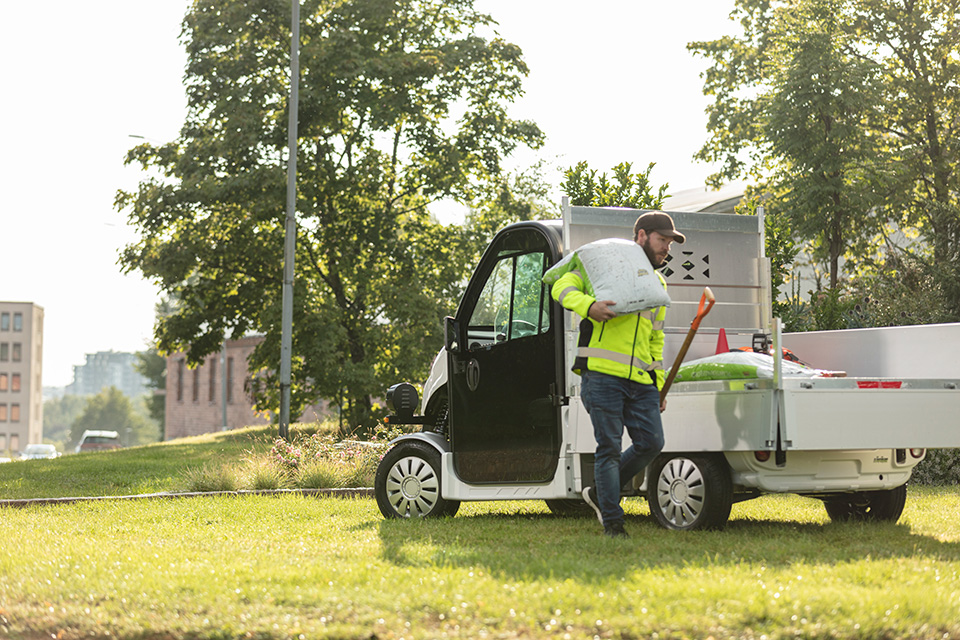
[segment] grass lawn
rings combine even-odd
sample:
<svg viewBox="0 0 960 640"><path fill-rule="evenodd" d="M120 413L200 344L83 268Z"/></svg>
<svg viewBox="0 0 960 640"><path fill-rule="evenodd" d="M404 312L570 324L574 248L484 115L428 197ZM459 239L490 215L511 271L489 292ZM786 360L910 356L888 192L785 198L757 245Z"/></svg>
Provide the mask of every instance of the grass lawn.
<svg viewBox="0 0 960 640"><path fill-rule="evenodd" d="M0 637L16 639L63 638L549 638L960 638L960 490L914 489L899 525L829 524L820 503L791 496L770 496L735 506L731 522L723 532L676 533L658 528L648 515L644 501L627 501L629 541L604 539L595 520L553 517L540 502L466 503L456 518L431 521L384 521L371 499L252 496L86 503L3 510L0 526Z"/></svg>
<svg viewBox="0 0 960 640"><path fill-rule="evenodd" d="M0 637L21 640L96 638L102 640L380 638L897 638L960 638L960 488L911 488L904 515L898 524L831 524L819 502L792 496L770 496L736 505L724 532L669 532L656 526L642 500L627 500L629 541L605 539L594 519L556 518L538 501L464 504L456 518L426 521L385 521L370 498L336 499L285 495L84 502L0 510ZM112 495L176 490L184 471L209 462L215 464L269 449L273 435L266 429L251 429L127 450L0 465L0 498Z"/></svg>
<svg viewBox="0 0 960 640"><path fill-rule="evenodd" d="M0 465L0 499L54 498L84 496L118 496L183 490L184 473L190 470L225 461L235 461L254 452L269 451L277 428L251 427L231 431L215 433L144 446L108 451L66 455L52 460L17 461Z"/></svg>

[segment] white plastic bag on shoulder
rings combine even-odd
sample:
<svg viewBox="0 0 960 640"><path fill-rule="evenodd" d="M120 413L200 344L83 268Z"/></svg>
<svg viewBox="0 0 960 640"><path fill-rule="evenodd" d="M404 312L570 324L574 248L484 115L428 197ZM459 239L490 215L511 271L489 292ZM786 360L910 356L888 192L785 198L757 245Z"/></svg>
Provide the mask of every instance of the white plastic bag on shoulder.
<svg viewBox="0 0 960 640"><path fill-rule="evenodd" d="M661 306L670 306L669 296L642 247L632 241L616 238L610 238L595 241L582 246L566 256L544 274L543 281L551 286L568 271L579 270L584 283L585 292L598 300L611 300L616 303L610 307L618 315Z"/></svg>

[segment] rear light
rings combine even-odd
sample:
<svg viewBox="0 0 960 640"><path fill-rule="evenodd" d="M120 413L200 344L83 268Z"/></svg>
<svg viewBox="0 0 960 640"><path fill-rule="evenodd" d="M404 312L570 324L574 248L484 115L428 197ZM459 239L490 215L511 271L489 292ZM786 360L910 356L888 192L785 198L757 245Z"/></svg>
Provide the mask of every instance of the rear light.
<svg viewBox="0 0 960 640"><path fill-rule="evenodd" d="M912 448L909 450L912 457L918 459L923 457L925 453L925 449L921 448Z"/></svg>
<svg viewBox="0 0 960 640"><path fill-rule="evenodd" d="M767 462L770 458L772 454L768 451L755 451L754 453L755 459L759 462Z"/></svg>

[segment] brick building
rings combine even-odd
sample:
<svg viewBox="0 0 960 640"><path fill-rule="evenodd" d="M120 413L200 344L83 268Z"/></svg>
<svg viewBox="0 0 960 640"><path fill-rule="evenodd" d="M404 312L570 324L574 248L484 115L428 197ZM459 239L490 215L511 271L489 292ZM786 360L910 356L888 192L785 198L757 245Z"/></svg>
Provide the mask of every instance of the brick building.
<svg viewBox="0 0 960 640"><path fill-rule="evenodd" d="M192 369L188 368L184 354L178 353L167 357L165 416L165 440L254 425L270 424L273 417L269 412L264 415L254 411L250 392L252 377L247 364L248 358L263 338L258 336L226 341L222 352L208 356L202 365ZM320 406L306 410L300 421L315 421L323 411Z"/></svg>

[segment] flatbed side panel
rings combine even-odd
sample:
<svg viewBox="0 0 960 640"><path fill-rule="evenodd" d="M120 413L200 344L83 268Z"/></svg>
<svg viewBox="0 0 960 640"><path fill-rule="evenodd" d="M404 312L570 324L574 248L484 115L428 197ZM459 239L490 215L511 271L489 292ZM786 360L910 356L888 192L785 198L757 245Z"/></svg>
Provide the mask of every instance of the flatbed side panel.
<svg viewBox="0 0 960 640"><path fill-rule="evenodd" d="M772 390L750 391L708 391L672 394L668 396L668 410L662 414L666 452L704 452L769 450L775 448L776 428L774 394ZM568 409L568 422L573 428L569 438L572 451L579 453L595 453L596 445L589 416L578 397L572 398ZM624 449L632 443L625 432L623 442Z"/></svg>
<svg viewBox="0 0 960 640"><path fill-rule="evenodd" d="M767 450L775 448L776 429L774 392L769 390L744 391L696 392L670 394L667 400L667 410L662 415L665 439L664 451L746 451Z"/></svg>
<svg viewBox="0 0 960 640"><path fill-rule="evenodd" d="M782 395L782 423L784 447L788 449L809 450L896 448L960 448L960 389L865 389L854 390L822 389L783 390Z"/></svg>

